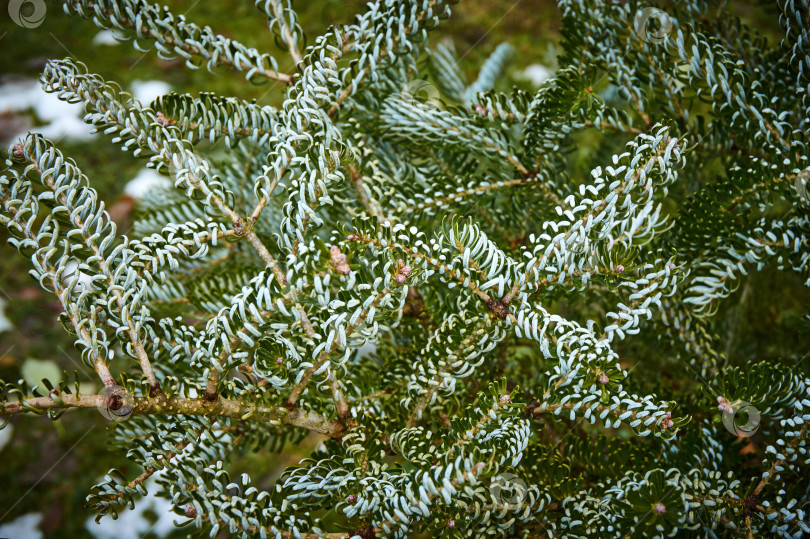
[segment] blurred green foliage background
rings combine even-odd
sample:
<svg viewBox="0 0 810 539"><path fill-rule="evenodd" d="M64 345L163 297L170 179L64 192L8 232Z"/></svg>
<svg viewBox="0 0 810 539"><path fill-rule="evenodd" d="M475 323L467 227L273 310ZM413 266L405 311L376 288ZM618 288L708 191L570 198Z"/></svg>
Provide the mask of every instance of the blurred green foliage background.
<svg viewBox="0 0 810 539"><path fill-rule="evenodd" d="M86 410L68 412L57 423L33 416L17 417L11 424L10 438L0 450L0 527L27 513L43 514L41 529L46 537L90 537L85 521L92 516L83 506L88 489L113 466L132 478L140 472L107 446L106 421L101 415ZM26 29L13 24L4 7L0 13L0 86L19 77L36 78L48 59L71 56L87 64L89 69L127 89L135 81L161 80L169 84L174 91L194 93L205 91L257 100L260 104L278 105L283 91L282 83L254 86L246 82L240 73L225 71L216 75L187 69L182 60L163 61L153 52L139 53L128 41L114 45L95 45L92 38L100 31L89 21L65 16L58 5L48 1L46 18L38 28ZM25 375L23 365L36 366L30 360L52 361L60 370L79 371L79 380L95 383L57 319L62 306L28 275L29 262L6 243L7 235L0 231L0 298L12 327L0 333L0 379L16 380ZM547 0L483 0L464 2L455 7L453 17L434 33L434 38L452 39L463 60L460 67L471 76L500 42L508 41L515 49L514 73L535 63L555 68L554 45L559 39L560 15L555 3ZM791 344L774 337L773 328L794 345L807 295L788 277L765 273L746 282L728 314L730 353L778 355L780 350L761 349L762 343ZM143 167L143 162L125 153L101 135L88 142L64 140L57 144L88 176L124 232L128 230L134 200L123 194L123 188ZM264 51L273 51L282 69L289 73L292 63L275 45L264 18L251 1L171 0L165 3L176 14L184 14L189 20ZM316 36L332 24L345 24L364 8L365 0L308 0L295 3L301 25L309 36ZM231 475L250 470L259 486L269 487L287 464L298 461L299 452L294 447L280 455L263 452L240 454ZM780 39L776 7L774 2L735 2L733 9L747 21L753 21L775 40ZM7 141L22 122L37 125L43 121L32 112L0 112L0 139ZM319 441L311 436L300 450L304 452ZM140 531L138 537L155 537L155 532ZM146 518L154 521L158 516L147 511ZM530 90L530 82L515 80ZM171 535L185 536L180 529Z"/></svg>

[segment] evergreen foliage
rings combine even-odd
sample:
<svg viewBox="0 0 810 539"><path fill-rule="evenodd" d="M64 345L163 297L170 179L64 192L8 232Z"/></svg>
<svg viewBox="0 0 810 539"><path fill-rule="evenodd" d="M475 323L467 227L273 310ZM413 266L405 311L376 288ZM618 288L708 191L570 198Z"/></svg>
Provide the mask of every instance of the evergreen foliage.
<svg viewBox="0 0 810 539"><path fill-rule="evenodd" d="M86 498L100 519L138 504L146 479L158 471L160 494L171 499L181 525L238 537L513 537L803 536L810 533L810 474L807 469L810 374L796 357L735 360L722 350L723 307L749 273L769 267L794 274L810 286L807 131L810 120L810 8L806 0L781 1L784 41L773 45L714 0L682 0L662 11L634 1L558 0L564 23L558 71L535 93L501 90L512 49L499 45L471 82L450 43L430 46L427 37L450 16L452 2L441 0L376 0L350 24L307 41L289 0L256 0L275 42L289 53L295 72L283 73L274 58L141 0L63 0L64 9L165 58L184 58L188 68L237 69L251 82L279 81L288 87L279 108L212 94L166 95L144 104L72 59L48 62L42 85L65 101L85 104L85 122L172 180L173 188L157 188L141 201L131 235L121 234L77 164L41 135L30 134L10 148L0 180L1 218L12 244L32 262L31 274L63 304L62 323L106 388L102 395L82 395L69 376L37 386L2 382L3 422L22 412L57 418L69 408L99 408L112 419L109 436L144 472L132 478L114 469ZM243 447L280 452L314 432L326 441L265 492L248 473L232 478L227 463ZM111 373L110 362L116 356L131 357L131 369Z"/></svg>

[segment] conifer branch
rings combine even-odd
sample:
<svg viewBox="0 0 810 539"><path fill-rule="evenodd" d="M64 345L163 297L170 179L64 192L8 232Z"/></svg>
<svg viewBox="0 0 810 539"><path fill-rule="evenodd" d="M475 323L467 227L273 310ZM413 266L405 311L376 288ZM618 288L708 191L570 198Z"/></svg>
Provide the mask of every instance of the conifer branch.
<svg viewBox="0 0 810 539"><path fill-rule="evenodd" d="M114 1L106 0L62 0L65 10L69 15L74 13L86 18L92 18L101 26L109 26L134 30L138 38L147 38L155 40L163 53L178 54L188 59L194 56L200 56L208 61L208 70L219 65L227 65L239 70L246 70L248 81L254 76L285 82L292 80L289 75L278 72L273 59L253 49L247 48L237 42L213 33L208 27L202 28L187 22L181 17L177 18L157 5L150 4L145 0L126 0L124 9ZM167 30L176 29L172 34ZM273 68L264 67L269 63Z"/></svg>
<svg viewBox="0 0 810 539"><path fill-rule="evenodd" d="M508 44L496 45L475 76L458 63L453 45L427 38L449 14L453 0L377 0L351 22L307 40L291 0L255 0L275 43L295 66L292 76L281 72L274 58L141 0L60 0L66 11L194 68L234 67L252 82L283 81L285 97L272 105L209 93L167 94L145 105L71 59L48 62L41 80L46 91L85 107L84 122L161 173L169 172L175 187L151 190L135 202L133 238L118 234L95 189L74 163L40 135L29 135L11 148L0 178L0 223L40 284L62 303L61 322L105 387L100 395L83 395L66 380L0 382L0 429L24 412L56 419L69 410L94 408L119 417L109 434L141 472L131 480L113 468L87 497L100 519L134 505L152 476L187 525L209 535L295 537L400 537L436 533L464 537L538 536L807 535L808 483L805 476L810 394L800 337L790 338L802 286L810 286L810 220L807 214L807 126L810 122L810 23L806 0L780 1L772 30L785 36L777 47L721 4L685 0L663 8L597 0L559 0L562 23L557 69L532 92L511 87ZM272 487L262 491L250 470L236 477L229 467L244 443L295 458ZM777 272L794 272L796 279L776 279L789 302L753 292ZM114 376L109 365L121 349L141 366ZM732 337L717 336L717 314L736 312ZM313 432L331 438L310 452L302 441ZM740 455L732 445L756 432Z"/></svg>
<svg viewBox="0 0 810 539"><path fill-rule="evenodd" d="M221 398L212 402L202 398L197 399L177 397L168 398L159 395L155 397L132 397L132 413L136 415L180 415L235 418L234 419L270 422L302 428L340 439L344 433L344 427L338 422L304 410L270 406L250 402ZM110 397L99 395L79 395L61 394L58 402L51 397L40 397L24 399L20 402L4 402L2 414L8 416L32 410L42 410L82 408L110 409Z"/></svg>

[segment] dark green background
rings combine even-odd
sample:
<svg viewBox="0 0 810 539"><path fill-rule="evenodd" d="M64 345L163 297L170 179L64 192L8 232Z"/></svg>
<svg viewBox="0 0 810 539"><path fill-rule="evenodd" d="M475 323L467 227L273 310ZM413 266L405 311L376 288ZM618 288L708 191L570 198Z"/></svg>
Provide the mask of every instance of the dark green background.
<svg viewBox="0 0 810 539"><path fill-rule="evenodd" d="M44 513L43 530L47 537L88 537L84 524L91 511L84 508L84 498L92 485L111 467L118 467L132 477L140 473L114 452L108 451L104 418L92 411L72 411L55 423L31 415L13 419L13 439L0 453L0 515L17 503L0 525L31 512ZM71 56L87 64L89 69L127 88L133 80L164 80L176 91L193 93L204 91L255 99L262 104L278 104L283 85L251 86L239 73L227 72L217 75L185 69L182 60L161 61L154 52L140 53L128 43L111 46L94 46L91 39L98 31L90 21L64 16L58 4L48 3L44 23L35 29L21 29L9 19L4 1L0 17L0 73L5 80L17 76L36 77L47 59ZM479 65L500 42L507 41L516 49L514 70L536 63L550 63L549 46L559 39L560 14L552 1L479 0L458 4L451 19L437 33L453 39L464 60L461 68L473 77ZM55 298L39 288L35 280L28 275L29 262L6 244L7 235L0 231L0 288L7 302L6 314L15 328L0 334L0 379L13 380L20 378L20 367L27 358L48 359L71 371L80 365L79 355L55 318L62 310ZM795 339L804 298L786 292L785 276L769 272L744 283L728 319L731 325L730 354L773 353L779 351L759 349L763 343L778 343L773 328L787 339ZM133 203L122 194L123 188L144 165L101 136L89 143L61 141L58 147L77 162L115 214L122 230L126 231ZM249 0L174 0L167 3L175 14L185 14L188 19L265 51L273 51L283 68L291 67L284 52L276 48L264 18ZM365 6L365 0L307 0L296 4L302 26L313 37L330 25L346 23ZM282 456L261 453L240 455L232 472L250 471L255 482L268 487L283 467L296 461L298 452L293 448ZM775 37L779 34L774 2L735 2L733 10ZM0 115L0 139L5 138L17 118L12 115ZM93 381L86 368L80 376ZM796 283L791 281L788 288L796 291Z"/></svg>

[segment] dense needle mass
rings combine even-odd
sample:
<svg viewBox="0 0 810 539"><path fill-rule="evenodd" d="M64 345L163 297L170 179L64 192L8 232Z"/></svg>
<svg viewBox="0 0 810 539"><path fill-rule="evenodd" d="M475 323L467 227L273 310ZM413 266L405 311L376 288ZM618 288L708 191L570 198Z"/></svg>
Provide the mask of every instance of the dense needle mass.
<svg viewBox="0 0 810 539"><path fill-rule="evenodd" d="M45 90L86 107L85 121L172 180L172 187L156 187L140 202L132 232L121 234L78 166L42 135L30 134L10 147L0 179L0 220L42 287L56 294L64 310L60 320L106 388L101 395L80 395L71 380L0 385L3 420L23 412L57 417L69 408L99 408L112 420L111 437L144 472L129 478L114 469L86 498L101 519L138 503L146 479L161 469L159 484L183 524L240 537L539 537L809 535L807 452L810 381L799 347L780 358L730 357L722 338L723 310L748 274L765 269L787 273L810 286L806 133L810 118L809 10L806 0L780 3L785 40L770 45L716 2L684 0L665 11L633 1L558 0L564 19L558 69L536 92L502 91L512 48L498 45L472 82L466 78L451 44L427 38L448 23L453 2L438 0L378 0L349 24L306 42L289 0L258 1L277 44L289 54L295 69L285 74L274 58L140 0L62 1L65 10L198 68L239 70L251 82L279 81L287 86L278 108L209 93L163 96L142 104L73 58L48 62L41 77ZM269 492L253 486L261 477L228 475L229 458L245 448L283 449L314 432L325 440L308 458L288 468ZM112 372L110 361L121 354L133 360L124 372Z"/></svg>

